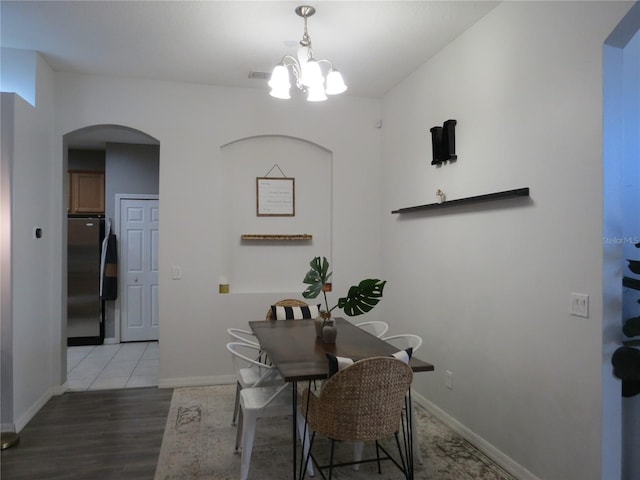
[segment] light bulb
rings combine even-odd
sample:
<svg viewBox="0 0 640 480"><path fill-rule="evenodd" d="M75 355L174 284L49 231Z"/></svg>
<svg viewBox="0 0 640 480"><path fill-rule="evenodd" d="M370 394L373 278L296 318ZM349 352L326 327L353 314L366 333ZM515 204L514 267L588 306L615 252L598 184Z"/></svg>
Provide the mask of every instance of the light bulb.
<svg viewBox="0 0 640 480"><path fill-rule="evenodd" d="M270 92L270 96L280 99L290 99L290 93L289 88L282 89L272 88Z"/></svg>
<svg viewBox="0 0 640 480"><path fill-rule="evenodd" d="M278 64L274 69L269 80L268 84L272 89L281 90L287 90L290 88L289 73L287 69L283 64Z"/></svg>
<svg viewBox="0 0 640 480"><path fill-rule="evenodd" d="M318 85L316 86L309 87L308 92L307 101L315 102L328 100L322 85Z"/></svg>
<svg viewBox="0 0 640 480"><path fill-rule="evenodd" d="M339 71L335 70L331 70L327 76L327 83L326 94L330 95L334 95L342 93L347 90L347 86L346 86L342 77Z"/></svg>

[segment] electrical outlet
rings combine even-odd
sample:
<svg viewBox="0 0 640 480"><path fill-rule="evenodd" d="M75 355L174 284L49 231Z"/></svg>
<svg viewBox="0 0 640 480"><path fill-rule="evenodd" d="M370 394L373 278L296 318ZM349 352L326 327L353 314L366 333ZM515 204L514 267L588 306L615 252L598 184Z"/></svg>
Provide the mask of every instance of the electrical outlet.
<svg viewBox="0 0 640 480"><path fill-rule="evenodd" d="M587 318L590 316L588 312L589 308L589 297L587 294L575 293L570 293L570 314L575 316L579 316Z"/></svg>
<svg viewBox="0 0 640 480"><path fill-rule="evenodd" d="M445 373L445 386L450 390L452 390L453 386L452 385L452 375L453 375L451 371L447 370Z"/></svg>

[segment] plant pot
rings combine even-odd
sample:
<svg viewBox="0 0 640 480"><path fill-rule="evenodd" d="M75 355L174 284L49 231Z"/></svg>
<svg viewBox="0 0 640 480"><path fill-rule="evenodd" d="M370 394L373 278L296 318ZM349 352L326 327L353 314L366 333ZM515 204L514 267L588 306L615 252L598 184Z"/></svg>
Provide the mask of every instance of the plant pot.
<svg viewBox="0 0 640 480"><path fill-rule="evenodd" d="M325 321L331 317L330 313L325 311L321 311L320 316L314 319L314 324L316 335L316 337L321 338L322 336L322 329L325 323Z"/></svg>
<svg viewBox="0 0 640 480"><path fill-rule="evenodd" d="M331 344L335 343L337 335L337 329L335 325L335 320L332 318L328 318L330 319L325 320L324 325L322 328L322 335L321 339L323 343Z"/></svg>

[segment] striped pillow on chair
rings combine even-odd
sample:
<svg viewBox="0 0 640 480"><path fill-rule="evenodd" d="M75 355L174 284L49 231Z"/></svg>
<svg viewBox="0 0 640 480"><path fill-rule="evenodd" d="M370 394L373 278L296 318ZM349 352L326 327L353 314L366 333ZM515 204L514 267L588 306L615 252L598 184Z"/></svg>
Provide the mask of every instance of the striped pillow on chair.
<svg viewBox="0 0 640 480"><path fill-rule="evenodd" d="M319 316L320 304L315 305L303 306L281 306L273 305L271 306L272 312L272 318L279 320L287 320L310 319L316 318Z"/></svg>

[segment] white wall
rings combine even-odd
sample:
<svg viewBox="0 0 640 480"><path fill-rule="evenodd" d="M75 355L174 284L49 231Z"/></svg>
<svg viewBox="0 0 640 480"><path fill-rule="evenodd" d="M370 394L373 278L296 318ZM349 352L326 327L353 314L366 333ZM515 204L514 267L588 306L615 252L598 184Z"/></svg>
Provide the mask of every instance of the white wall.
<svg viewBox="0 0 640 480"><path fill-rule="evenodd" d="M37 74L36 108L16 98L13 174L12 178L13 200L12 224L13 300L13 344L14 420L18 431L59 387L61 375L61 356L59 300L61 287L56 274L55 262L59 261L59 237L54 218L55 203L54 182L62 176L54 173L53 136L53 73L39 55L36 61ZM34 226L43 230L42 238L34 239L33 232Z"/></svg>
<svg viewBox="0 0 640 480"><path fill-rule="evenodd" d="M225 329L231 326L247 327L247 321L264 318L266 310L274 300L291 296L300 297L303 290L302 278L311 258L303 265L282 264L282 268L299 268L302 274L296 291L218 295L218 282L224 263L229 232L223 226L229 224L229 202L215 187L221 179L221 147L238 139L271 134L295 137L318 145L332 153L333 210L332 214L334 293L344 295L348 286L366 276L380 276L380 131L374 127L380 116L380 101L342 96L320 104L310 104L297 98L287 102L270 98L266 88L249 90L65 74L56 74L56 136L95 124L117 124L141 130L160 141L160 384L167 385L210 382L230 378L231 364L224 346L227 340ZM181 265L183 279L171 281L171 265ZM253 186L256 177L266 173L262 168L248 179ZM245 201L253 206L256 198L252 196ZM314 216L312 210L299 215ZM62 166L62 156L56 160Z"/></svg>
<svg viewBox="0 0 640 480"><path fill-rule="evenodd" d="M332 152L311 143L282 136L263 136L245 139L222 147L219 180L216 184L218 191L217 195L223 202L227 211L227 224L219 224L228 233L225 237L222 271L228 282L232 293L242 293L298 291L305 274L309 269L309 261L316 256L326 256L331 262L331 249L332 233L331 226L332 201L331 182ZM294 216L271 217L257 216L256 193L256 177L264 177L268 172L269 178L282 179L283 174L294 180ZM241 234L301 234L310 233L313 237L311 241L241 241ZM210 221L208 217L201 221Z"/></svg>
<svg viewBox="0 0 640 480"><path fill-rule="evenodd" d="M557 480L601 479L602 405L601 378L602 346L602 43L632 4L605 2L504 2L383 98L383 227L384 277L390 282L381 314L397 319L392 328L420 334L425 342L419 354L437 366L434 374L416 376L416 388L444 417L492 451L523 477ZM521 187L531 187L531 200L448 209L437 214L389 215L392 209L435 202L435 189L443 189L449 200ZM457 162L439 168L432 166L429 129L450 118L457 119ZM569 316L569 292L590 294L590 318ZM453 373L453 390L444 387L445 371Z"/></svg>
<svg viewBox="0 0 640 480"><path fill-rule="evenodd" d="M0 62L2 65L0 72L0 92L16 93L31 105L35 105L36 101L36 85L34 80L38 63L36 53L31 51L8 48L0 48Z"/></svg>
<svg viewBox="0 0 640 480"><path fill-rule="evenodd" d="M19 100L15 93L0 93L0 202L0 383L0 427L2 432L15 432L13 404L13 362L12 267L11 232L12 208L12 177L14 154L15 103Z"/></svg>

